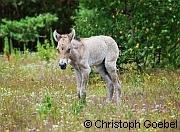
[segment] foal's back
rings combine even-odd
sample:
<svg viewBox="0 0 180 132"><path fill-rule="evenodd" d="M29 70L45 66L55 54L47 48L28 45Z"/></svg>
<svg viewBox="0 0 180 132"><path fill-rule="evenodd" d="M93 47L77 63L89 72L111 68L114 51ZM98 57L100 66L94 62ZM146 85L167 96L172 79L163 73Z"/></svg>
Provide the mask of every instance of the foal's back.
<svg viewBox="0 0 180 132"><path fill-rule="evenodd" d="M103 61L107 56L108 54L108 56L112 54L113 56L118 57L119 53L119 50L117 45L114 39L109 36L105 36L101 35L102 36L93 36L89 38L85 38L81 40L85 47L85 55L88 59L90 65L97 65L103 62Z"/></svg>

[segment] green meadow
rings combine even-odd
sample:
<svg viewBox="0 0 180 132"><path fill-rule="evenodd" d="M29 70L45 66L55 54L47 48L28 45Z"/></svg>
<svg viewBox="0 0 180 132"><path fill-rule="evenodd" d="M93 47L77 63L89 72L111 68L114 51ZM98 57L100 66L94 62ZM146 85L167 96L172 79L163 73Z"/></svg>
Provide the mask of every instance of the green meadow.
<svg viewBox="0 0 180 132"><path fill-rule="evenodd" d="M0 125L0 131L10 132L11 131L54 131L52 132L66 131L129 131L129 129L135 131L180 131L180 70L148 70L141 72L134 71L128 66L128 70L121 72L119 70L119 75L122 85L122 97L120 105L116 105L115 100L108 104L105 102L107 90L105 82L101 78L95 71L90 76L87 91L87 98L85 103L79 100L76 94L76 83L73 69L69 66L67 70L61 70L57 65L58 60L54 59L47 61L40 59L37 53L27 53L20 56L12 55L10 61L7 61L6 57L1 57L0 60ZM173 122L177 121L177 128L153 128L157 124L154 123L153 127L145 128L149 125L143 126L146 120L157 123L162 121ZM102 121L107 122L119 122L120 120L124 122L133 122L137 121L141 124L135 128L128 128L127 123L121 128L114 128L110 125L102 124ZM86 120L90 120L93 125L89 128L85 128L84 123Z"/></svg>

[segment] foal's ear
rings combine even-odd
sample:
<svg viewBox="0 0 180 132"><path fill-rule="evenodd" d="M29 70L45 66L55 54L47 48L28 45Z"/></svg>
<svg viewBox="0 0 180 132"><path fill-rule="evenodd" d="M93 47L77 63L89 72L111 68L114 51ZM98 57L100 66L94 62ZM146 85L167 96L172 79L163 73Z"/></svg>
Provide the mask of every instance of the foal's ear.
<svg viewBox="0 0 180 132"><path fill-rule="evenodd" d="M53 35L54 38L57 43L60 39L61 37L61 35L59 33L58 34L56 30L54 30Z"/></svg>
<svg viewBox="0 0 180 132"><path fill-rule="evenodd" d="M72 38L73 40L75 36L75 31L72 27L71 31L72 29L71 33L68 34L68 36L71 42Z"/></svg>

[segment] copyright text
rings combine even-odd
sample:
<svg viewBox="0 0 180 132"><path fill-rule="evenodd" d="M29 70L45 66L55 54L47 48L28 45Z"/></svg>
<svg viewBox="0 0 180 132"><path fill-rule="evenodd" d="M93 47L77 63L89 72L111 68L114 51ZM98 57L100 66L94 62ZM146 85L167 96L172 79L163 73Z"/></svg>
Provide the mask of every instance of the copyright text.
<svg viewBox="0 0 180 132"><path fill-rule="evenodd" d="M178 122L177 124L177 120L173 121L168 121L164 120L159 122L156 121L146 120L145 121L140 123L140 122L136 120L132 121L124 121L120 120L118 121L110 120L112 121L96 120L97 121L86 120L84 123L84 127L87 128L95 127L96 128L125 128L130 130L133 129L138 129L143 127L148 129L149 128L177 128Z"/></svg>

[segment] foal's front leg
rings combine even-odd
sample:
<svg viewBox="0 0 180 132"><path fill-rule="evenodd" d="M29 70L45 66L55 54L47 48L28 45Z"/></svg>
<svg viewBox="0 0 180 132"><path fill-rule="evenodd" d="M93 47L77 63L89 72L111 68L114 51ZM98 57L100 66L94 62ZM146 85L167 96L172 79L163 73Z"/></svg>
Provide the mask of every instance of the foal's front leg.
<svg viewBox="0 0 180 132"><path fill-rule="evenodd" d="M82 76L80 70L76 69L75 68L75 73L77 84L77 93L79 99L80 97L81 86L82 80Z"/></svg>
<svg viewBox="0 0 180 132"><path fill-rule="evenodd" d="M88 65L87 67L81 69L82 81L81 83L80 96L83 100L84 99L86 98L86 88L89 77L90 71L91 73L91 69Z"/></svg>

